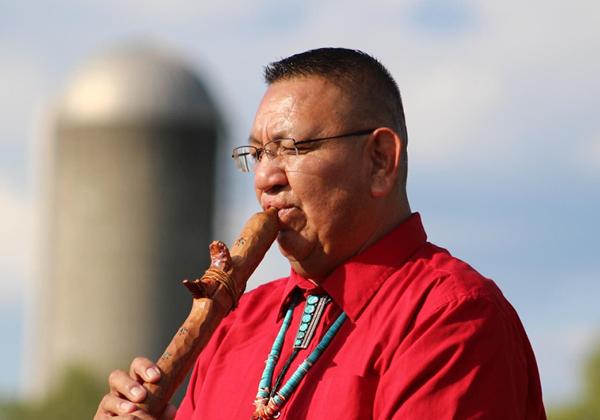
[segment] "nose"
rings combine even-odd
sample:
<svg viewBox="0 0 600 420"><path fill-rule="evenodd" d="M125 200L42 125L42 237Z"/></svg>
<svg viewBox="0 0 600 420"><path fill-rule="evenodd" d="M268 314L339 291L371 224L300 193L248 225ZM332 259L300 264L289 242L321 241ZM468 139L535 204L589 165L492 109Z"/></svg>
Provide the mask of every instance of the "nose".
<svg viewBox="0 0 600 420"><path fill-rule="evenodd" d="M254 172L254 181L256 193L260 202L260 195L265 193L267 194L274 195L286 187L288 184L287 174L278 159L270 159L265 157L258 162L256 164Z"/></svg>

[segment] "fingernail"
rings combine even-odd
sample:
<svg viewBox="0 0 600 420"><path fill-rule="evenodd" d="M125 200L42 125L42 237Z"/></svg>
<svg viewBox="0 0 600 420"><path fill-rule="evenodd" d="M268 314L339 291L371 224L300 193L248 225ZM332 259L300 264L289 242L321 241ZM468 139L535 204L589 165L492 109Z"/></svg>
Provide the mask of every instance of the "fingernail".
<svg viewBox="0 0 600 420"><path fill-rule="evenodd" d="M143 389L140 387L136 387L138 386L131 388L131 393L132 393L134 397L138 398L142 396L143 394Z"/></svg>
<svg viewBox="0 0 600 420"><path fill-rule="evenodd" d="M124 411L128 411L132 410L135 406L130 402L122 402L120 405L122 410ZM133 390L132 391L133 393Z"/></svg>
<svg viewBox="0 0 600 420"><path fill-rule="evenodd" d="M153 367L146 370L146 374L149 380L150 379L154 379L159 377L160 375L160 373L158 369L154 367Z"/></svg>

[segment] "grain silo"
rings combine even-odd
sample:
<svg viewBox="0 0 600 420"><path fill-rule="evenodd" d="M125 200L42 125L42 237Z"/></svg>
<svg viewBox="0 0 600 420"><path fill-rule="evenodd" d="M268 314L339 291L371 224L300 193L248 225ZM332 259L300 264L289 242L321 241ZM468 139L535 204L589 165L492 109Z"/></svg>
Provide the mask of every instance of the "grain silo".
<svg viewBox="0 0 600 420"><path fill-rule="evenodd" d="M116 367L124 367L136 354L157 357L189 310L190 297L178 282L203 272L208 263L207 248L211 235L216 143L221 124L213 102L201 80L180 61L165 53L146 48L123 48L88 62L71 82L56 111L50 157L52 169L48 178L48 236L44 284L40 286L41 300L35 382L43 392L67 365L84 364L103 376Z"/></svg>

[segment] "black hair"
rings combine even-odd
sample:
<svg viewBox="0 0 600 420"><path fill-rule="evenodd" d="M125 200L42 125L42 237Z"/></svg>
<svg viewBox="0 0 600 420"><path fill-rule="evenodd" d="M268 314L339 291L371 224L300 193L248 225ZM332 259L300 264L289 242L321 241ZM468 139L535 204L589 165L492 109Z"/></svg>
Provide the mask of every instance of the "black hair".
<svg viewBox="0 0 600 420"><path fill-rule="evenodd" d="M387 69L376 59L363 51L352 49L327 47L311 50L290 56L271 63L265 67L264 76L266 83L270 85L278 81L314 76L322 77L340 86L354 96L362 105L366 104L372 114L386 122L402 137L405 146L407 141L407 133L404 112L400 93L397 84Z"/></svg>

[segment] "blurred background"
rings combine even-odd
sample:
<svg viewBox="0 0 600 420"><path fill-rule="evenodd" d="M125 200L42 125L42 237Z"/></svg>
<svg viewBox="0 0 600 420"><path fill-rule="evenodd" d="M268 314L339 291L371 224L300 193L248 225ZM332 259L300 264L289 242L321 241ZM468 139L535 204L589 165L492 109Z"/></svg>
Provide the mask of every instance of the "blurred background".
<svg viewBox="0 0 600 420"><path fill-rule="evenodd" d="M600 260L598 251L600 200L600 4L590 1L449 1L295 2L225 0L220 2L135 0L16 2L0 0L0 327L0 418L90 418L105 388L107 368L76 357L78 342L86 342L100 355L139 353L155 357L188 309L185 303L159 328L122 312L116 324L108 315L117 303L104 290L115 290L122 278L131 279L128 295L122 298L138 313L151 315L169 290L178 290L180 278L204 271L208 241L215 237L230 243L251 212L257 211L251 177L237 172L229 158L231 147L245 143L255 110L263 92L262 69L268 62L311 48L338 46L361 49L379 58L397 80L404 100L409 134L409 192L413 209L421 213L431 241L445 247L495 281L520 314L536 354L550 419L600 418ZM273 248L250 282L249 287L288 273L286 263ZM126 196L135 206L109 206L105 219L92 212ZM92 335L100 323L108 335L97 344L78 333ZM162 286L162 294L145 292L144 279ZM116 240L109 254L89 246ZM144 336L129 336L129 325L144 325ZM153 249L127 254L140 244L155 244ZM98 265L97 277L79 274ZM106 361L125 368L128 359ZM148 271L130 269L133 259ZM68 224L84 213L81 225ZM46 346L62 337L51 353ZM156 255L174 255L156 263ZM112 198L89 193L108 191ZM118 273L100 269L119 266ZM62 332L65 321L72 329Z"/></svg>

